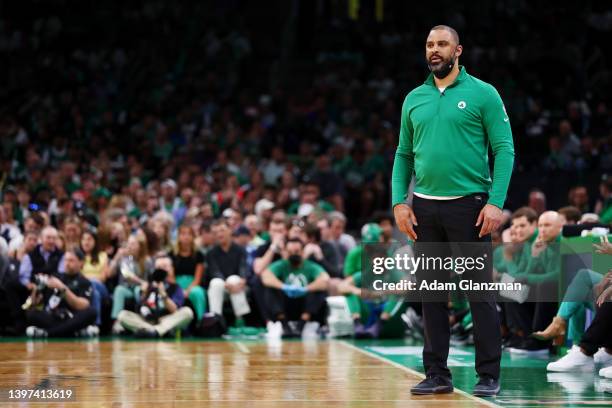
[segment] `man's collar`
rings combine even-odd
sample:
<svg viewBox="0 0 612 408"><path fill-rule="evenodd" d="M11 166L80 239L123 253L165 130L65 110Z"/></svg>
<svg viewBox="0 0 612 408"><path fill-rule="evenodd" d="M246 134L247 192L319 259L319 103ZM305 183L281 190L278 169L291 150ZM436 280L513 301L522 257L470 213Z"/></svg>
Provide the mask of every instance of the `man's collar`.
<svg viewBox="0 0 612 408"><path fill-rule="evenodd" d="M48 251L41 245L39 248L40 248L40 253L43 254L50 254L54 252L54 250Z"/></svg>
<svg viewBox="0 0 612 408"><path fill-rule="evenodd" d="M456 78L454 82L450 85L447 87L451 87L454 86L464 80L467 76L467 72L464 66L460 65L459 66L459 73ZM424 82L424 84L427 84L435 87L436 86L433 73L430 72L430 73Z"/></svg>

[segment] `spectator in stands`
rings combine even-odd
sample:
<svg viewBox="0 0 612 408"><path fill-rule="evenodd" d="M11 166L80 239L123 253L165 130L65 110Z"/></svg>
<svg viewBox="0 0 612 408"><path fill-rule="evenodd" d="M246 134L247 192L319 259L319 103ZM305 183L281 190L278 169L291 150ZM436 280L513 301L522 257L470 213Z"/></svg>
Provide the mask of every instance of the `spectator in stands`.
<svg viewBox="0 0 612 408"><path fill-rule="evenodd" d="M26 314L29 326L26 331L27 337L65 337L77 334L88 336L98 335L99 331L93 324L96 318L96 312L91 303L93 290L89 281L81 273L84 259L84 255L80 249L70 249L63 255L66 268L65 273L58 277L52 275L40 274L45 276L45 283L37 285L40 292L35 294L36 298Z"/></svg>
<svg viewBox="0 0 612 408"><path fill-rule="evenodd" d="M560 243L562 224L558 213L554 211L546 211L540 215L538 222L538 235L531 248L524 248L530 255L526 266L515 275L516 281L530 285L533 295L531 300L535 302L531 327L521 327L527 333L544 330L555 314L557 309L557 303L550 300L551 294L557 293L561 267L561 254ZM549 342L528 336L519 346L509 348L510 352L529 354L549 354Z"/></svg>
<svg viewBox="0 0 612 408"><path fill-rule="evenodd" d="M222 219L214 222L212 228L216 243L214 247L209 251L206 258L208 286L208 297L210 305L210 311L218 315L223 315L223 305L225 298L229 295L236 322L237 327L244 325L244 316L251 312L246 296L248 272L245 249L232 242L232 233L227 221Z"/></svg>
<svg viewBox="0 0 612 408"><path fill-rule="evenodd" d="M67 218L64 222L62 231L64 236L65 242L65 249L69 249L76 248L80 247L81 241L82 228L80 219L77 216L73 217Z"/></svg>
<svg viewBox="0 0 612 408"><path fill-rule="evenodd" d="M504 245L503 257L504 261L496 265L496 268L499 273L508 273L510 276L515 277L524 271L531 257L531 248L537 237L537 223L538 217L536 212L531 207L521 207L512 214L511 219L511 235L514 245ZM505 343L505 347L516 347L520 346L530 332L533 321L533 303L526 302L522 304L514 303L506 303L506 320L511 332Z"/></svg>
<svg viewBox="0 0 612 408"><path fill-rule="evenodd" d="M211 224L207 222L203 222L199 229L199 235L196 239L196 245L199 250L206 256L209 250L214 246L215 240L214 234L212 232Z"/></svg>
<svg viewBox="0 0 612 408"><path fill-rule="evenodd" d="M577 207L571 206L567 206L559 209L558 212L560 217L562 217L561 221L563 225L573 225L578 224L581 218L582 213Z"/></svg>
<svg viewBox="0 0 612 408"><path fill-rule="evenodd" d="M254 214L250 214L245 217L244 222L245 227L248 229L250 239L248 243L248 247L256 248L264 244L265 242L260 236L261 231L262 227L262 223L260 217Z"/></svg>
<svg viewBox="0 0 612 408"><path fill-rule="evenodd" d="M342 271L336 268L337 261L336 258L336 254L332 246L329 242L321 240L321 231L316 225L310 224L305 224L304 231L306 239L303 254L305 259L306 259L319 264L328 274L332 278L338 278L342 277Z"/></svg>
<svg viewBox="0 0 612 408"><path fill-rule="evenodd" d="M35 274L43 274L53 276L58 276L64 272L64 252L58 248L58 232L54 227L48 226L41 231L41 243L37 245L23 256L19 265L18 280L10 280L6 285L6 291L7 299L15 325L16 332L22 332L25 328L25 317L22 308L22 306L35 287L34 278Z"/></svg>
<svg viewBox="0 0 612 408"><path fill-rule="evenodd" d="M528 206L534 210L538 216L546 210L546 196L541 190L535 189L529 193Z"/></svg>
<svg viewBox="0 0 612 408"><path fill-rule="evenodd" d="M541 340L550 340L567 334L569 339L576 343L580 341L584 331L586 320L586 309L595 311L595 302L603 292L612 279L612 270L610 270L606 276L588 269L581 269L576 273L568 287L558 310L557 314L546 329L533 334L533 336ZM607 236L603 236L600 244L593 244L597 253L612 256L612 244L609 243ZM612 356L606 356L605 354L597 353L594 358L598 361L601 357L612 364Z"/></svg>
<svg viewBox="0 0 612 408"><path fill-rule="evenodd" d="M22 241L20 245L12 251L9 250L9 256L17 261L21 262L24 256L30 252L34 250L38 243L38 239L40 234L37 232L26 232Z"/></svg>
<svg viewBox="0 0 612 408"><path fill-rule="evenodd" d="M582 185L572 187L569 191L568 196L568 201L569 205L575 207L582 213L590 212L590 208L588 191L586 186Z"/></svg>
<svg viewBox="0 0 612 408"><path fill-rule="evenodd" d="M159 208L173 215L175 223L180 223L184 215L186 209L185 204L177 194L177 185L175 181L171 179L166 179L161 184L161 196L159 200Z"/></svg>
<svg viewBox="0 0 612 408"><path fill-rule="evenodd" d="M149 281L142 284L142 289L139 313L123 310L119 313L117 320L123 328L133 333L138 337L150 338L163 337L174 330L186 328L194 317L191 309L183 306L184 295L180 286L172 282L174 275L172 259L168 256L161 256L155 259L155 269L149 278Z"/></svg>
<svg viewBox="0 0 612 408"><path fill-rule="evenodd" d="M125 307L126 299L135 299L136 301L140 298L141 286L146 283L153 269L153 264L147 251L146 242L138 240L137 235L130 235L125 246L120 247L109 265L110 277L117 275L119 284L115 287L113 294L113 305L111 313L111 317L115 322L112 330L116 333L122 332L122 326L116 322L118 315Z"/></svg>
<svg viewBox="0 0 612 408"><path fill-rule="evenodd" d="M263 320L267 323L272 318L267 314L267 310L265 306L264 287L261 281L261 273L272 263L284 257L286 251L284 251L288 233L287 224L284 217L278 216L270 222L268 231L269 240L257 248L253 254L253 263L252 267L254 272L249 285L253 292L254 297Z"/></svg>
<svg viewBox="0 0 612 408"><path fill-rule="evenodd" d="M598 358L598 363L602 362L604 367L600 369L600 375L608 378L612 377L612 371L610 368L612 361L612 286L608 286L606 290L601 294L597 301L600 309L578 345L574 345L564 357L547 365L547 370L557 372L590 372L594 369L595 361L594 356L603 348L606 356Z"/></svg>
<svg viewBox="0 0 612 408"><path fill-rule="evenodd" d="M247 227L243 225L239 225L232 233L233 241L238 245L243 248L247 251L247 265L252 265L252 261L250 258L250 254L257 248L250 245L251 239L251 233Z"/></svg>
<svg viewBox="0 0 612 408"><path fill-rule="evenodd" d="M58 231L53 227L45 227L41 232L41 244L37 245L33 250L23 257L19 271L19 279L22 285L29 289L33 288L33 284L31 280L33 275L41 273L48 275L57 275L64 272L64 262L63 257L64 253L58 247Z"/></svg>
<svg viewBox="0 0 612 408"><path fill-rule="evenodd" d="M295 202L288 207L287 212L292 215L307 216L312 211L317 211L326 213L329 212L334 211L334 206L329 202L323 199L320 199L320 186L311 176L306 175L300 183L299 188L299 200Z"/></svg>
<svg viewBox="0 0 612 408"><path fill-rule="evenodd" d="M30 233L36 236L37 243L40 235L41 230L45 225L45 221L43 217L38 213L34 213L33 215L29 215L24 219L23 224L23 232L21 240L19 237L11 240L8 246L9 256L18 256L20 261L23 255L33 249L32 247L27 251L23 252L24 246L22 245L26 234Z"/></svg>
<svg viewBox="0 0 612 408"><path fill-rule="evenodd" d="M374 217L377 223L382 231L382 242L388 244L394 241L393 234L394 224L394 220L393 216L389 213L379 213Z"/></svg>
<svg viewBox="0 0 612 408"><path fill-rule="evenodd" d="M106 287L105 283L108 273L108 257L106 253L100 250L97 236L92 232L87 230L82 233L80 244L80 249L85 256L82 271L83 276L90 280L93 288L92 301L92 305L95 309L97 313L97 318L96 323L99 327L101 323L102 302L110 300L110 296Z"/></svg>
<svg viewBox="0 0 612 408"><path fill-rule="evenodd" d="M159 211L148 223L149 228L157 235L159 252L168 254L172 252L172 240L171 233L173 218L169 213L163 211Z"/></svg>
<svg viewBox="0 0 612 408"><path fill-rule="evenodd" d="M601 198L596 207L596 211L599 215L601 222L605 224L612 224L612 176L604 175L600 184L599 190Z"/></svg>
<svg viewBox="0 0 612 408"><path fill-rule="evenodd" d="M8 222L5 207L2 205L0 205L0 236L5 242L8 248L13 240L20 241L22 238L22 234L19 228L15 224Z"/></svg>
<svg viewBox="0 0 612 408"><path fill-rule="evenodd" d="M343 268L344 261L347 254L350 250L356 246L355 239L350 235L345 233L346 221L346 217L340 212L335 211L329 214L330 223L331 243L336 248L336 252L338 256L338 268Z"/></svg>
<svg viewBox="0 0 612 408"><path fill-rule="evenodd" d="M204 256L202 252L197 249L195 242L195 234L192 228L186 225L182 225L178 230L178 235L176 244L172 254L173 270L176 277L176 282L184 292L184 296L189 299L195 311L197 322L201 319L206 310L206 295L202 286L204 271Z"/></svg>
<svg viewBox="0 0 612 408"><path fill-rule="evenodd" d="M279 337L282 333L287 337L301 336L303 329L305 335L310 336L315 334L318 328L317 324L309 324L306 329L305 325L313 319L319 318L325 304L325 293L329 276L321 266L303 258L303 243L297 238L287 240L286 246L287 258L276 261L269 265L262 273L263 284L268 288L266 292L266 306L269 310L268 314L276 323L268 323L268 329L270 337ZM299 319L299 325L295 328L290 327L288 321L292 319Z"/></svg>

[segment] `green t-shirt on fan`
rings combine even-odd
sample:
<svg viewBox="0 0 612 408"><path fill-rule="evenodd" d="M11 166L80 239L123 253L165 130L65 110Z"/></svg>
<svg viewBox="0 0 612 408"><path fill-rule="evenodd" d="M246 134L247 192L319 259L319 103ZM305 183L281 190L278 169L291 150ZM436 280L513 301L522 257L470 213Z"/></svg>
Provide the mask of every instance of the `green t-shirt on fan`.
<svg viewBox="0 0 612 408"><path fill-rule="evenodd" d="M319 275L326 271L319 264L305 259L298 268L294 268L287 260L281 259L270 264L268 268L275 276L285 284L294 285L305 287L316 279Z"/></svg>

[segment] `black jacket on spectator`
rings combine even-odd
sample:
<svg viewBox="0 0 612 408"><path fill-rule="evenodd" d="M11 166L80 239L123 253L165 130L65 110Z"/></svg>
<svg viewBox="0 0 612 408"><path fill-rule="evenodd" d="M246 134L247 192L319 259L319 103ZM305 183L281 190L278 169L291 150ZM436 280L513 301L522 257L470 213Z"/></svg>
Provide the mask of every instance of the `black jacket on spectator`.
<svg viewBox="0 0 612 408"><path fill-rule="evenodd" d="M321 248L323 255L323 260L319 261L311 257L311 261L312 260L320 264L332 278L343 278L343 273L342 269L337 269L338 261L338 257L336 252L332 244L326 241L323 241L318 244Z"/></svg>
<svg viewBox="0 0 612 408"><path fill-rule="evenodd" d="M32 277L37 274L58 275L58 270L60 262L63 256L63 252L56 248L50 255L46 262L45 259L41 253L42 249L41 245L37 245L35 249L28 253L32 264Z"/></svg>
<svg viewBox="0 0 612 408"><path fill-rule="evenodd" d="M86 298L91 304L93 295L93 288L89 280L80 273L72 275L66 273L59 276L59 279L78 297ZM64 298L62 298L59 304L55 307L50 303L50 299L55 295L54 291L47 289L45 292L44 304L46 309L51 311L60 312L59 314L64 311L74 312L72 309Z"/></svg>
<svg viewBox="0 0 612 408"><path fill-rule="evenodd" d="M85 328L89 325L94 324L96 319L97 313L95 309L91 304L93 292L93 289L89 280L80 273L75 275L64 274L59 277L76 296L85 298L90 302L90 306L82 310L78 310L72 309L65 299L60 296L57 291L48 289L45 291L44 306L43 310L37 309L26 311L26 318L29 325L33 325L47 330L48 337L59 337L72 336L78 331Z"/></svg>
<svg viewBox="0 0 612 408"><path fill-rule="evenodd" d="M233 242L226 253L220 246L216 245L206 254L208 270L207 268L206 278L207 284L214 278L220 278L224 280L231 275L237 275L248 280L248 268L246 260L247 256L246 250L240 246L234 243Z"/></svg>

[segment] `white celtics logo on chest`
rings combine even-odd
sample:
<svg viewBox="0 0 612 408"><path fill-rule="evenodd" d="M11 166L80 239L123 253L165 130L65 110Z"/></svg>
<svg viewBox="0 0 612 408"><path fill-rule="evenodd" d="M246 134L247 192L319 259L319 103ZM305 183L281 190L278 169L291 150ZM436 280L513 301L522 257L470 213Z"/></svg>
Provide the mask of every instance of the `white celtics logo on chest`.
<svg viewBox="0 0 612 408"><path fill-rule="evenodd" d="M465 101L464 102L463 100L458 102L457 107L460 109L465 109L467 105Z"/></svg>

